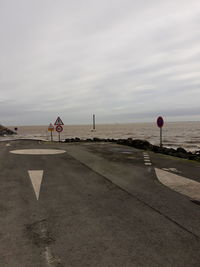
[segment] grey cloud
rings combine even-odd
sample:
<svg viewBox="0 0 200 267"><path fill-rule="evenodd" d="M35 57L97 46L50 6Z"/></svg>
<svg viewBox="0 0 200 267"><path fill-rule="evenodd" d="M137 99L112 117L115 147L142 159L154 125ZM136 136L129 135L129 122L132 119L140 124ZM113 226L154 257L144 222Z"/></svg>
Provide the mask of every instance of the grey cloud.
<svg viewBox="0 0 200 267"><path fill-rule="evenodd" d="M61 1L57 2L50 0L30 0L8 1L2 0L0 4L0 54L1 58L0 67L0 88L2 100L0 110L5 124L12 122L20 124L44 124L58 113L69 123L87 123L91 113L97 113L101 122L122 122L131 119L136 109L138 120L149 120L149 114L161 113L173 106L169 115L173 121L173 116L190 116L191 120L198 113L198 99L200 98L199 79L200 60L199 9L200 5L198 1L174 0L167 1L123 0L99 1L95 0ZM189 110L193 106L193 112ZM157 111L151 113L152 109Z"/></svg>

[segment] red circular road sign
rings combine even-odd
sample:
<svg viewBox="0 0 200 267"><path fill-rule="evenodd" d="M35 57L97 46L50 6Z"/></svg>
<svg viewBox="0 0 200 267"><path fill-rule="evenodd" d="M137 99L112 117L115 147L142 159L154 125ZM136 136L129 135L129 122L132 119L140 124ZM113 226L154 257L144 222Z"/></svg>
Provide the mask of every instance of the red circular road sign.
<svg viewBox="0 0 200 267"><path fill-rule="evenodd" d="M56 128L57 133L58 132L62 132L63 131L63 127L60 125L59 124Z"/></svg>
<svg viewBox="0 0 200 267"><path fill-rule="evenodd" d="M157 126L160 128L162 128L164 124L164 121L162 117L160 115L157 119Z"/></svg>

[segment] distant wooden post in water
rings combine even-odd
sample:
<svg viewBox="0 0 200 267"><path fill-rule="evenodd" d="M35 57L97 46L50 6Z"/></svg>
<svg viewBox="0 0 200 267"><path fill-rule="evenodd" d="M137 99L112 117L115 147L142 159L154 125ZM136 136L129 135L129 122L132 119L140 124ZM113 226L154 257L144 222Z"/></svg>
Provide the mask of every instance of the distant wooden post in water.
<svg viewBox="0 0 200 267"><path fill-rule="evenodd" d="M95 125L95 114L93 114L93 129L94 131L96 126Z"/></svg>

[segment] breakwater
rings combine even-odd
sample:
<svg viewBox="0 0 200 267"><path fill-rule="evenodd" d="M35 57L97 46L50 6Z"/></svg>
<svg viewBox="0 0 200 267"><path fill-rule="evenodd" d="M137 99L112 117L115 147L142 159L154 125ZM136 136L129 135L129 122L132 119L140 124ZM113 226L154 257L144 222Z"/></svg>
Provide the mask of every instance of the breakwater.
<svg viewBox="0 0 200 267"><path fill-rule="evenodd" d="M1 125L0 126L0 136L11 135L15 134L17 133Z"/></svg>

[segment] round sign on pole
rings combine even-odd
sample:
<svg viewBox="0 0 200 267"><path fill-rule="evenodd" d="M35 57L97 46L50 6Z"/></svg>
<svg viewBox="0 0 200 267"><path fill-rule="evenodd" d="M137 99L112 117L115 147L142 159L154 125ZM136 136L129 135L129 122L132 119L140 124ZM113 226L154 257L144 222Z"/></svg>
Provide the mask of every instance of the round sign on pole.
<svg viewBox="0 0 200 267"><path fill-rule="evenodd" d="M162 128L164 124L164 121L162 117L160 115L157 119L157 125L160 129L160 146L162 149Z"/></svg>
<svg viewBox="0 0 200 267"><path fill-rule="evenodd" d="M162 128L164 124L164 121L162 117L160 115L157 119L157 126L160 128Z"/></svg>
<svg viewBox="0 0 200 267"><path fill-rule="evenodd" d="M61 132L63 131L63 127L60 125L59 124L56 128L56 131L60 133Z"/></svg>

